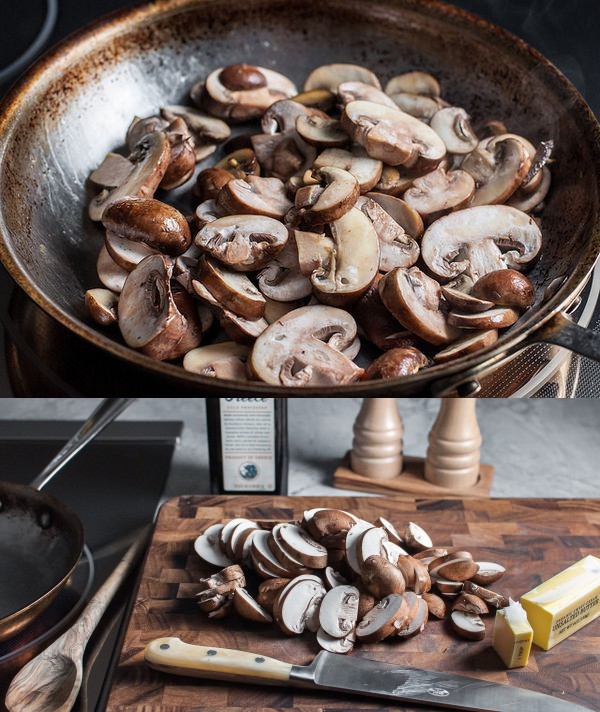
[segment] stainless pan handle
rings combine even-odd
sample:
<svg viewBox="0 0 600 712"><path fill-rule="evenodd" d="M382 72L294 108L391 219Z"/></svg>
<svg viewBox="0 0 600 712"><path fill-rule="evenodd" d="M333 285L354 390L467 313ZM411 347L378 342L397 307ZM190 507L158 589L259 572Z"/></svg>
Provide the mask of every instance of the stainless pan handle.
<svg viewBox="0 0 600 712"><path fill-rule="evenodd" d="M40 491L69 460L73 457L98 434L118 417L134 399L120 398L110 398L103 400L83 425L36 478L31 482L31 486Z"/></svg>

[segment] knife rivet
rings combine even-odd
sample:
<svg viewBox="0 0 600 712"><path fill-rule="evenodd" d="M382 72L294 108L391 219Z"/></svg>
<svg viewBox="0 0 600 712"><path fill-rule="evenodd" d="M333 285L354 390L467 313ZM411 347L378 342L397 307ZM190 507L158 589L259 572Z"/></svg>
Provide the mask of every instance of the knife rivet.
<svg viewBox="0 0 600 712"><path fill-rule="evenodd" d="M161 644L160 647L161 650L166 650L170 648L169 644Z"/></svg>
<svg viewBox="0 0 600 712"><path fill-rule="evenodd" d="M212 656L216 655L217 653L217 651L212 649L207 651L207 655Z"/></svg>
<svg viewBox="0 0 600 712"><path fill-rule="evenodd" d="M265 662L265 658L261 657L256 657L254 662L261 663Z"/></svg>

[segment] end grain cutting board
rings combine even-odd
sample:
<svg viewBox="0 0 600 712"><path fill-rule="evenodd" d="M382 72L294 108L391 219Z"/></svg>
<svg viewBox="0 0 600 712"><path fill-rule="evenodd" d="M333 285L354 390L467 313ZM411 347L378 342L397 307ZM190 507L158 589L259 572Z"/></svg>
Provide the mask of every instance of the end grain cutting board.
<svg viewBox="0 0 600 712"><path fill-rule="evenodd" d="M196 605L197 580L213 572L203 566L193 549L194 539L211 524L241 516L256 520L292 520L300 518L304 510L316 507L343 508L371 522L381 515L397 525L413 520L427 529L436 545L470 550L476 560L496 561L506 566L508 572L492 588L515 598L587 554L600 555L600 500L542 500L522 499L420 500L393 498L349 498L186 496L170 500L161 509L134 602L107 703L107 712L182 712L192 710L270 710L381 709L426 710L423 706L407 707L359 697L315 693L283 688L239 685L172 676L148 669L143 660L144 645L157 636L178 636L185 642L251 651L296 664L308 664L319 650L314 633L288 638L276 626L246 622L233 612L226 619L211 621ZM446 621L431 620L422 634L408 640L390 639L377 644L357 646L351 655L418 667L450 671L543 692L600 710L600 618L591 623L546 653L534 645L528 667L507 671L490 646L494 615L486 617L486 640L472 643L455 636Z"/></svg>

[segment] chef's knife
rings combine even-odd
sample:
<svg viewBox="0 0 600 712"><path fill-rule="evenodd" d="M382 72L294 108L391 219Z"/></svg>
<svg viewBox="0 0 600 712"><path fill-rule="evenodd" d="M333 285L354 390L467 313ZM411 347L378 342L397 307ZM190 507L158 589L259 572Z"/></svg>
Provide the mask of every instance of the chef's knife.
<svg viewBox="0 0 600 712"><path fill-rule="evenodd" d="M221 680L259 684L271 684L358 694L455 709L486 712L582 712L588 708L543 694L519 688L443 672L423 670L355 657L341 656L323 651L318 654L309 666L297 666L264 656L242 651L186 644L176 637L157 638L146 646L145 660L152 667L163 672Z"/></svg>

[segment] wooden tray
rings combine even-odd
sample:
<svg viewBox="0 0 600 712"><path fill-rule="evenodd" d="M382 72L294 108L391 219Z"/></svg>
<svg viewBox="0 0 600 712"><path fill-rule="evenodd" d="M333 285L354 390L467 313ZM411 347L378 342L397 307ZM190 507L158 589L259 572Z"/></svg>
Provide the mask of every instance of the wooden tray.
<svg viewBox="0 0 600 712"><path fill-rule="evenodd" d="M371 522L381 514L397 525L412 519L426 528L437 545L469 549L477 559L498 561L507 567L507 572L494 588L515 598L587 554L600 555L600 500L549 500L515 499L423 500L392 498L349 498L186 496L167 501L160 512L127 627L107 703L107 712L182 712L192 710L304 710L312 712L328 709L400 709L424 712L425 706L396 706L384 700L263 686L239 685L172 676L148 669L143 660L144 645L157 636L176 635L186 642L248 650L298 664L308 664L319 650L313 633L291 638L283 635L276 625L263 626L242 620L235 613L221 621L211 621L195 605L196 579L208 573L193 551L193 540L210 524L242 515L255 520L294 520L306 509L318 506L344 508ZM431 620L423 634L406 641L394 640L358 647L352 655L437 670L446 670L551 694L599 710L600 670L600 618L591 623L547 653L534 646L528 667L507 671L490 646L493 617L486 617L487 637L481 642L465 642L450 631L446 621Z"/></svg>

